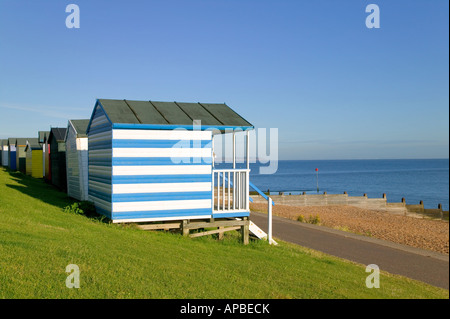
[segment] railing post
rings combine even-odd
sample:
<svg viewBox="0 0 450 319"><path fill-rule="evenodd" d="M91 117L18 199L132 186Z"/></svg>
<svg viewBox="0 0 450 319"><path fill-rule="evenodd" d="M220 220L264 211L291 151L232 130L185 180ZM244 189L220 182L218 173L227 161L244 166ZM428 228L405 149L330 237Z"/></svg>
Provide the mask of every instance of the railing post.
<svg viewBox="0 0 450 319"><path fill-rule="evenodd" d="M233 210L237 209L236 208L236 173L237 172L233 171Z"/></svg>
<svg viewBox="0 0 450 319"><path fill-rule="evenodd" d="M229 211L230 209L230 183L231 177L231 173L229 170L228 175L228 207L227 205L228 209Z"/></svg>
<svg viewBox="0 0 450 319"><path fill-rule="evenodd" d="M268 235L268 240L269 244L272 244L272 200L269 196L268 199L268 232L267 237Z"/></svg>
<svg viewBox="0 0 450 319"><path fill-rule="evenodd" d="M213 214L215 210L215 195L214 178L215 172L213 169L212 174L212 210Z"/></svg>
<svg viewBox="0 0 450 319"><path fill-rule="evenodd" d="M250 132L248 129L246 133L247 143L246 155L247 165L247 170L245 174L246 179L245 180L245 195L246 193L245 199L246 203L245 204L245 209L248 210L249 210L249 183L250 163Z"/></svg>
<svg viewBox="0 0 450 319"><path fill-rule="evenodd" d="M245 191L246 193L246 210L249 210L249 169L246 173Z"/></svg>
<svg viewBox="0 0 450 319"><path fill-rule="evenodd" d="M242 209L242 197L243 193L242 188L242 174L243 173L239 172L239 209Z"/></svg>
<svg viewBox="0 0 450 319"><path fill-rule="evenodd" d="M239 190L240 176L239 172L236 172L236 182L234 186L236 189L236 205L235 209L239 209L240 201L240 194Z"/></svg>
<svg viewBox="0 0 450 319"><path fill-rule="evenodd" d="M249 145L250 141L250 132L251 131L247 130L246 135L247 142L246 153L247 169L250 169L250 143Z"/></svg>
<svg viewBox="0 0 450 319"><path fill-rule="evenodd" d="M222 174L222 183L223 199L222 199L223 201L222 210L225 211L225 192L226 188L225 177L225 170Z"/></svg>
<svg viewBox="0 0 450 319"><path fill-rule="evenodd" d="M233 141L233 169L237 168L236 167L236 140L235 131L233 131L232 141Z"/></svg>
<svg viewBox="0 0 450 319"><path fill-rule="evenodd" d="M245 201L246 197L245 190L245 173L243 172L241 172L242 179L241 180L241 191L242 195L241 200L241 209L245 209Z"/></svg>
<svg viewBox="0 0 450 319"><path fill-rule="evenodd" d="M214 145L214 135L212 135L212 139L210 140L212 140L211 144L212 148L211 146L212 165L212 168L216 167L215 166L215 160Z"/></svg>
<svg viewBox="0 0 450 319"><path fill-rule="evenodd" d="M220 209L220 173L218 170L217 175L217 211L221 210Z"/></svg>

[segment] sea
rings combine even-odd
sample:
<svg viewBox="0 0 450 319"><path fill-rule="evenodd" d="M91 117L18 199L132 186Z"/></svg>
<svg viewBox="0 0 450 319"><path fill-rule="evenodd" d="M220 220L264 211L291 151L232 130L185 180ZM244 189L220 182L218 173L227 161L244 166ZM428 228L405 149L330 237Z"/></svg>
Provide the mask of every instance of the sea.
<svg viewBox="0 0 450 319"><path fill-rule="evenodd" d="M405 198L407 204L418 204L422 199L425 208L437 208L440 203L444 210L449 210L449 159L411 159L391 160L380 159L376 160L278 160L278 169L274 174L264 175L260 173L260 166L268 166L260 164L251 164L250 181L263 191L269 191L272 195L281 192L290 192L294 194L306 193L313 194L326 192L330 194L341 194L345 191L351 196L362 196L365 192L369 198L381 198L385 192L388 202L401 202L401 198Z"/></svg>

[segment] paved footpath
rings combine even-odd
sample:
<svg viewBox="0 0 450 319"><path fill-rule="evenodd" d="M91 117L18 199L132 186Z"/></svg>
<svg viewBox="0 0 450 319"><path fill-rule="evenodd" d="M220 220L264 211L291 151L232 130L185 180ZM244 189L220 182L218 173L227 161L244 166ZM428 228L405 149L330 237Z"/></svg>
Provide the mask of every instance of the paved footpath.
<svg viewBox="0 0 450 319"><path fill-rule="evenodd" d="M374 264L378 265L380 270L414 279L442 288L449 289L449 256L434 252L398 244L374 238L354 234L320 226L302 223L273 215L273 237L342 258L365 265ZM267 231L267 214L252 212L250 219L263 230Z"/></svg>

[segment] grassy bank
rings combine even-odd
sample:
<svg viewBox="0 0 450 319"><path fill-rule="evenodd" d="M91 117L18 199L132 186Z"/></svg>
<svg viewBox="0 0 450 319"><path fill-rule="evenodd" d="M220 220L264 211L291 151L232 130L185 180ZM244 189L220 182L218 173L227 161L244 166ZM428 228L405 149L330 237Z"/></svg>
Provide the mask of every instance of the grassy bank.
<svg viewBox="0 0 450 319"><path fill-rule="evenodd" d="M381 289L368 289L365 285L366 276L365 267L293 245L284 243L274 248L261 241L253 241L247 246L240 245L237 235L228 235L220 242L212 238L188 239L178 235L161 232L145 232L134 228L105 223L79 215L62 212L63 208L73 202L64 195L40 180L0 169L0 298L449 298L448 291L401 277L381 273ZM80 289L69 289L64 285L68 274L64 272L68 264L77 264L80 269Z"/></svg>

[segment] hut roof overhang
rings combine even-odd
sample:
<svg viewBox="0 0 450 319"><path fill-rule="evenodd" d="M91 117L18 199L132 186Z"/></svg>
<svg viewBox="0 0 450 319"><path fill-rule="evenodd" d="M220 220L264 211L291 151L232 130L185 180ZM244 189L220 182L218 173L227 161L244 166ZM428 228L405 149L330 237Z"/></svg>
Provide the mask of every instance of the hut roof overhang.
<svg viewBox="0 0 450 319"><path fill-rule="evenodd" d="M17 138L15 144L16 147L26 147L28 139L29 140L39 140L36 138Z"/></svg>
<svg viewBox="0 0 450 319"><path fill-rule="evenodd" d="M39 143L45 143L46 140L50 132L48 131L39 131L38 133L39 139Z"/></svg>
<svg viewBox="0 0 450 319"><path fill-rule="evenodd" d="M88 119L79 119L77 120L69 120L69 126L70 126L74 129L77 138L83 138L87 137L87 130L90 120ZM66 141L67 139L67 135L69 131L68 129L66 132L65 139Z"/></svg>
<svg viewBox="0 0 450 319"><path fill-rule="evenodd" d="M64 142L67 128L51 128L51 130L48 139L49 144L53 138L58 142Z"/></svg>
<svg viewBox="0 0 450 319"><path fill-rule="evenodd" d="M97 106L101 107L112 126L113 129L141 129L164 130L170 130L182 128L188 130L210 130L223 132L237 130L245 130L254 129L254 126L239 115L226 104L208 103L161 102L151 101L115 100L107 99L98 99L94 111L94 113ZM89 132L91 122L90 121L86 132Z"/></svg>
<svg viewBox="0 0 450 319"><path fill-rule="evenodd" d="M37 138L31 138L27 140L26 145L25 151L29 150L27 149L36 150L41 150L42 148L39 142L39 139Z"/></svg>
<svg viewBox="0 0 450 319"><path fill-rule="evenodd" d="M14 145L15 147L16 143L16 138L8 138L8 147L10 145Z"/></svg>

